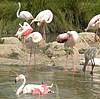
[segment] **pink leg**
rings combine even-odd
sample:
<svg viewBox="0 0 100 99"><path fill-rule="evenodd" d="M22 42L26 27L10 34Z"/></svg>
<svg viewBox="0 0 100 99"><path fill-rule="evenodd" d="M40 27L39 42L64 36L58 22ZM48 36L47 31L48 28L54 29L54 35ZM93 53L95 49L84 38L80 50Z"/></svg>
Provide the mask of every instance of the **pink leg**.
<svg viewBox="0 0 100 99"><path fill-rule="evenodd" d="M45 31L46 27L46 24L43 24L43 37L46 42L46 29Z"/></svg>
<svg viewBox="0 0 100 99"><path fill-rule="evenodd" d="M64 67L64 72L66 76L67 70L67 66L68 56L68 52L66 50L66 67Z"/></svg>
<svg viewBox="0 0 100 99"><path fill-rule="evenodd" d="M71 71L72 71L73 75L74 76L75 76L77 69L76 67L75 69L74 58L74 52L73 50L72 57L72 64L74 65Z"/></svg>

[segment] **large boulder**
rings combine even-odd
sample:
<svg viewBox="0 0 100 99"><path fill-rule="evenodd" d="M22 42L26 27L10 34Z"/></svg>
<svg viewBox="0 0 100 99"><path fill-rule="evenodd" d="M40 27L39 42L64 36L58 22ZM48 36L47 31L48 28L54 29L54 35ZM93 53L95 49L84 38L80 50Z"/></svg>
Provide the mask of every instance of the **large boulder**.
<svg viewBox="0 0 100 99"><path fill-rule="evenodd" d="M14 37L5 37L0 39L4 40L3 41L2 45L1 43L0 46L0 57L7 58L13 58L17 59L22 57L23 53L22 48L22 43L19 41L20 40Z"/></svg>

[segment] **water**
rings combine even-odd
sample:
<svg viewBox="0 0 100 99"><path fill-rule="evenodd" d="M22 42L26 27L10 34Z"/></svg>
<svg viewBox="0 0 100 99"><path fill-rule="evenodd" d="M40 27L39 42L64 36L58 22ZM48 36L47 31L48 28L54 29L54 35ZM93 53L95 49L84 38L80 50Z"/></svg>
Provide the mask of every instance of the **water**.
<svg viewBox="0 0 100 99"><path fill-rule="evenodd" d="M28 70L28 68L24 66L25 67L19 66L21 67L13 66L15 67L7 66L0 66L0 99L100 99L100 75L99 73L100 71L94 73L94 75L93 80L90 76L88 72L85 80L83 79L82 74L81 72L76 73L74 77L72 73L73 72L67 72L67 74L64 73L64 71L55 71L51 70L47 71L38 71ZM15 91L21 83L22 82L18 82L16 85L14 82L14 80L17 74L15 73L21 74L21 73L25 75L27 80L27 83L34 83L41 84L43 80L46 84L51 85L53 83L54 85L52 89L55 93L54 94L50 93L46 95L32 95L30 94L22 95L18 97L16 96Z"/></svg>

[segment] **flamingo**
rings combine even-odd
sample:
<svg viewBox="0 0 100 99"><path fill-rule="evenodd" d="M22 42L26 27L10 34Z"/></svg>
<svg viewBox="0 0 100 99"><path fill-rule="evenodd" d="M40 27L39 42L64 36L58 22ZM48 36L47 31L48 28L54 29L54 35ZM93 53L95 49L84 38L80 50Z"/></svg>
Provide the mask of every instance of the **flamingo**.
<svg viewBox="0 0 100 99"><path fill-rule="evenodd" d="M82 69L84 73L84 77L85 77L85 73L87 64L88 64L89 60L91 60L92 66L92 68L90 74L93 75L93 71L95 64L94 58L96 57L97 49L95 47L91 47L87 49L84 54L85 60L84 67Z"/></svg>
<svg viewBox="0 0 100 99"><path fill-rule="evenodd" d="M43 28L43 37L45 41L46 39L46 33L45 29L46 27L46 23L50 23L53 19L53 12L52 14L51 10L46 10L42 11L37 15L35 19L34 18L30 24L34 23L32 22L37 22L37 26L41 26L42 24Z"/></svg>
<svg viewBox="0 0 100 99"><path fill-rule="evenodd" d="M35 54L36 48L40 41L42 41L42 37L41 33L37 32L32 32L34 33L29 34L26 38L24 42L25 42L25 44L29 42L30 41L32 41L32 43L30 47L30 60L31 62L32 50L34 46L34 63L35 61ZM32 45L33 43L33 46Z"/></svg>
<svg viewBox="0 0 100 99"><path fill-rule="evenodd" d="M63 33L59 35L58 35L56 39L58 43L64 43L65 50L67 48L69 48L71 47L73 50L75 47L75 45L78 39L78 33L75 31L68 31L67 33ZM76 72L76 69L74 68L72 69L73 73ZM66 57L68 58L68 52Z"/></svg>
<svg viewBox="0 0 100 99"><path fill-rule="evenodd" d="M100 27L100 14L99 14L95 16L90 20L90 22L88 24L87 28L84 30L87 31L91 29L96 29L96 33L94 39L94 40L96 43L99 39L97 35L98 31L98 30Z"/></svg>
<svg viewBox="0 0 100 99"><path fill-rule="evenodd" d="M18 3L19 7L16 14L18 18L21 18L27 21L31 19L34 19L31 13L27 11L23 11L19 12L21 8L21 5L19 1Z"/></svg>
<svg viewBox="0 0 100 99"><path fill-rule="evenodd" d="M32 40L33 43L38 43L42 40L42 36L41 33L37 32L34 32L30 34L26 37L25 42L29 42L29 40Z"/></svg>
<svg viewBox="0 0 100 99"><path fill-rule="evenodd" d="M19 23L20 27L15 35L16 36L19 38L23 36L25 36L29 34L33 31L33 28L26 22L24 22L22 27L21 23L20 25Z"/></svg>
<svg viewBox="0 0 100 99"><path fill-rule="evenodd" d="M17 89L16 94L17 95L29 93L34 94L32 95L39 94L46 94L50 92L52 92L52 93L54 92L49 89L52 88L53 84L49 86L48 86L45 84L39 84L41 85L33 84L29 84L25 85L26 83L26 79L24 75L22 74L21 74L15 78L15 83L19 81L19 80L23 80L23 82L21 86Z"/></svg>

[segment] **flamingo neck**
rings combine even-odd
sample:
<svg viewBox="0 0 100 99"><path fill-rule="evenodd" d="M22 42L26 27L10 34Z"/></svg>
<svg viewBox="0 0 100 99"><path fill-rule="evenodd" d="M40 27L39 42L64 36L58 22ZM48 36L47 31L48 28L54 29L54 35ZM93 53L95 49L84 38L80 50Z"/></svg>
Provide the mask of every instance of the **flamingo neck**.
<svg viewBox="0 0 100 99"><path fill-rule="evenodd" d="M50 14L48 20L44 20L47 22L45 23L50 23L53 19L53 14L50 10Z"/></svg>
<svg viewBox="0 0 100 99"><path fill-rule="evenodd" d="M78 35L73 35L75 36L71 35L69 40L71 45L74 46L75 46L76 43L78 38Z"/></svg>
<svg viewBox="0 0 100 99"><path fill-rule="evenodd" d="M21 8L21 5L22 4L18 3L19 7L17 11L17 14L16 14L18 18L20 17L19 12Z"/></svg>
<svg viewBox="0 0 100 99"><path fill-rule="evenodd" d="M22 79L24 80L22 84L17 90L16 94L18 94L18 95L22 93L23 91L23 89L26 83L26 78Z"/></svg>

